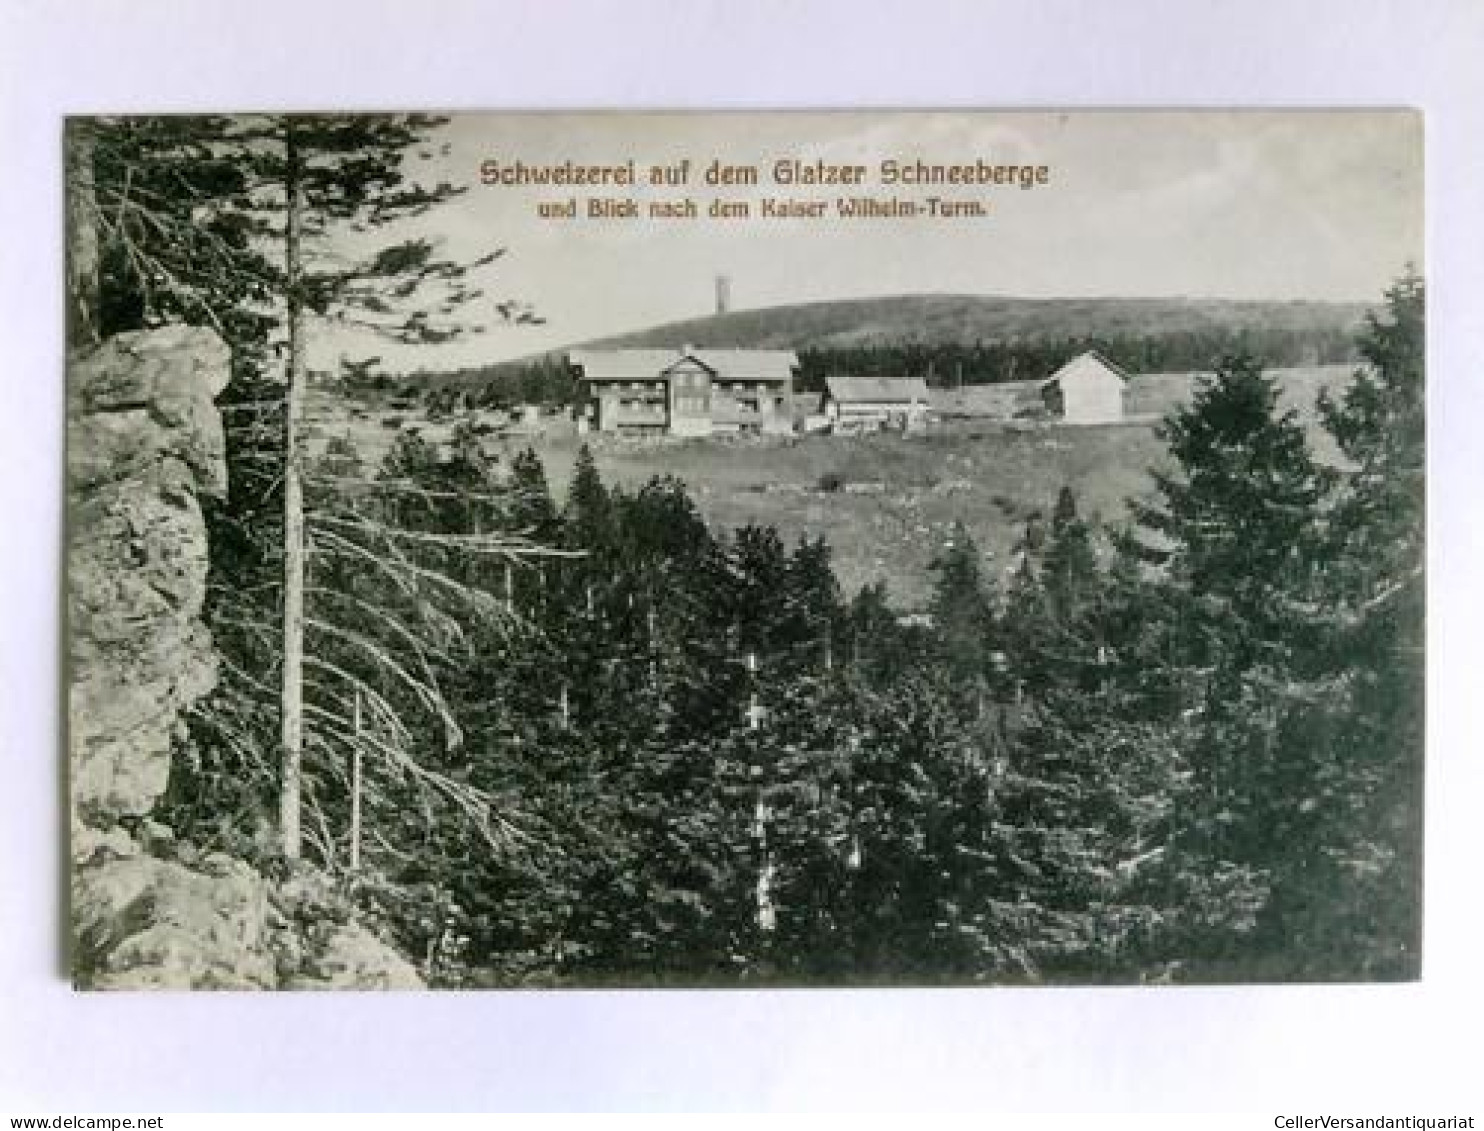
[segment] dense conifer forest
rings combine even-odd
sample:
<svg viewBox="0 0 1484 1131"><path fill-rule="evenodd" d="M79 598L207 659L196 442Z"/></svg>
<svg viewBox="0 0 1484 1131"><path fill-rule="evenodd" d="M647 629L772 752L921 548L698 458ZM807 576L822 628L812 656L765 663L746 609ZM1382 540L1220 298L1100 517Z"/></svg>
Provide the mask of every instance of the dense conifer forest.
<svg viewBox="0 0 1484 1131"><path fill-rule="evenodd" d="M1325 416L1352 465L1342 474L1318 466L1257 362L1234 357L1162 431L1175 462L1125 530L1091 528L1067 490L1025 532L1014 575L998 581L962 533L936 559L931 617L902 625L882 590L840 594L823 542L784 545L770 529L707 530L682 483L658 478L633 493L608 488L585 458L566 499L552 500L538 458L527 452L500 478L475 450L441 454L408 435L381 468L364 469L343 445L310 481L377 484L358 505L366 526L428 536L405 542L399 570L318 566L310 582L357 627L310 638L314 656L387 700L374 725L435 756L426 770L469 794L399 776L395 763L364 771L359 862L346 887L441 984L698 984L1396 978L1417 972L1421 749L1421 287L1407 279L1358 344L1373 366ZM198 774L180 783L176 802L198 836L231 839L255 804L220 792L271 795L273 778L223 758L207 720ZM319 864L347 869L347 753L330 743L305 768L320 817ZM438 578L477 598L435 648L408 640L440 611ZM460 543L499 531L549 552L516 558L471 556ZM469 818L472 797L496 812L496 828ZM406 680L385 670L387 656L413 671Z"/></svg>

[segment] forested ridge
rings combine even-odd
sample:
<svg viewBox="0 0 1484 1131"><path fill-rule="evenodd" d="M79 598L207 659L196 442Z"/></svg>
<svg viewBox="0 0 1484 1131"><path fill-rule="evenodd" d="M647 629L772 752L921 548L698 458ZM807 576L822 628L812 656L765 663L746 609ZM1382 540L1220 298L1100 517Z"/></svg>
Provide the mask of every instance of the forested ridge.
<svg viewBox="0 0 1484 1131"><path fill-rule="evenodd" d="M1256 356L1234 354L1161 429L1172 460L1122 528L1092 525L1067 490L1026 527L1012 575L994 575L961 530L934 561L931 616L903 625L879 588L842 595L821 541L784 545L770 528L711 531L677 480L620 491L584 460L565 498L553 499L533 453L500 475L472 442L437 451L409 433L374 467L343 441L315 459L295 445L295 382L312 319L367 317L408 341L450 335L418 288L441 287L457 309L465 271L417 242L372 251L358 267L314 258L316 239L337 225L433 208L441 196L405 184L402 156L437 124L423 119L295 116L257 120L135 119L95 124L69 155L88 168L99 270L73 279L75 337L170 321L210 323L233 347L234 375L224 400L231 493L212 513L210 624L223 664L217 692L194 708L162 816L184 841L247 858L269 875L318 868L338 881L340 904L322 912L370 916L435 985L788 984L1407 978L1419 972L1422 741L1423 285L1403 278L1355 342L1367 366L1323 417L1346 459L1343 471L1320 466Z"/></svg>

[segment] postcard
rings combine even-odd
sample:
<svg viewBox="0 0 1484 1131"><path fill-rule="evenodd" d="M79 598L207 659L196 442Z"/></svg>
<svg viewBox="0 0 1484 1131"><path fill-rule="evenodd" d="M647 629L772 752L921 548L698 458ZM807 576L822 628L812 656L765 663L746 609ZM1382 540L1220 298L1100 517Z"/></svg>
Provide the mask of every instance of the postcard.
<svg viewBox="0 0 1484 1131"><path fill-rule="evenodd" d="M1422 116L1411 110L986 111L252 114L72 117L67 123L67 603L73 978L84 989L421 989L1054 985L1412 980L1422 970L1424 432Z"/></svg>

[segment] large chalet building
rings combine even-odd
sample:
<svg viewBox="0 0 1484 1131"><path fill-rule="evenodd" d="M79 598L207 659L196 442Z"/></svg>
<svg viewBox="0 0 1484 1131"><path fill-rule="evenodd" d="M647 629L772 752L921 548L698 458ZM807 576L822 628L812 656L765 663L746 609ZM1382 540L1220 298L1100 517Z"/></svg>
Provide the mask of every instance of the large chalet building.
<svg viewBox="0 0 1484 1131"><path fill-rule="evenodd" d="M684 348L677 349L572 350L568 358L584 388L586 423L593 432L706 436L731 433L786 434L793 430L793 383L799 361L794 351Z"/></svg>

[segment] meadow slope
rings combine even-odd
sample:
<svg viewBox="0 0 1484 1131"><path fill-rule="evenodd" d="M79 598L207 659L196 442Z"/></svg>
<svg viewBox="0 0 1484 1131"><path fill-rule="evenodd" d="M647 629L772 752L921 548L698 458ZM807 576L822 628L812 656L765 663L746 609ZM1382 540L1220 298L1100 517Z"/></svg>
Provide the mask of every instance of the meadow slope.
<svg viewBox="0 0 1484 1131"><path fill-rule="evenodd" d="M847 594L884 580L895 605L904 610L921 609L932 587L929 565L961 519L986 557L986 572L1001 583L1013 565L1014 548L1030 516L1049 513L1062 486L1071 486L1083 515L1107 524L1124 520L1128 498L1151 490L1149 472L1168 458L1155 430L1159 417L1190 398L1201 374L1135 375L1125 398L1131 417L1122 424L1078 427L1043 423L966 420L934 426L923 435L803 436L778 439L628 440L587 436L603 480L634 491L656 474L682 479L707 522L721 532L749 523L775 526L788 543L823 536L833 548L836 571ZM1349 365L1273 370L1282 390L1281 408L1296 411L1321 459L1337 459L1333 443L1321 427L1315 405L1320 389L1339 390L1354 372ZM528 437L511 435L490 440L487 450L507 466L511 456L529 445L542 458L554 498L564 501L581 441L575 436ZM378 417L341 411L320 430L347 435L367 462L378 462L398 434ZM414 412L404 422L437 443L452 424L431 424Z"/></svg>
<svg viewBox="0 0 1484 1131"><path fill-rule="evenodd" d="M707 522L724 531L749 523L775 526L787 543L823 536L833 549L836 571L847 594L875 581L886 581L893 603L905 611L922 608L932 585L929 564L949 539L956 520L963 522L986 557L986 568L997 579L1009 568L1015 543L1032 513L1048 514L1062 485L1071 485L1085 514L1107 520L1122 518L1125 498L1148 488L1147 469L1161 458L1163 448L1149 423L1082 428L1015 428L989 424L911 437L880 435L854 438L814 436L782 441L696 441L664 445L593 444L595 459L605 480L636 489L654 475L673 475L685 482ZM554 493L564 497L577 447L569 441L539 446Z"/></svg>

